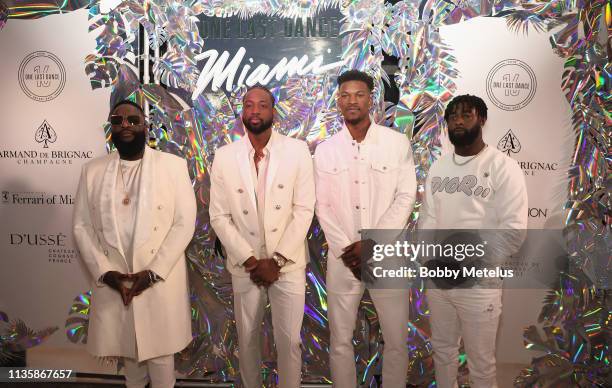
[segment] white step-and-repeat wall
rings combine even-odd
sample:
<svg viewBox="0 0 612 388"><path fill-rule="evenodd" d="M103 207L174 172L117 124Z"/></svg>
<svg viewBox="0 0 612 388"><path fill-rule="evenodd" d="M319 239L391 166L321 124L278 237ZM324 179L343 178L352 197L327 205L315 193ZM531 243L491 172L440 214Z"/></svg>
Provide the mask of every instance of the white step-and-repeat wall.
<svg viewBox="0 0 612 388"><path fill-rule="evenodd" d="M45 342L45 346L71 347L65 332L65 325L73 299L90 288L71 233L73 203L82 165L91 159L106 154L103 125L107 119L110 89L97 89L93 91L84 67L84 58L96 48L95 34L88 34L87 10L80 10L63 15L56 15L34 20L10 20L0 33L0 102L2 121L0 125L0 249L0 311L7 313L10 319L22 319L30 329L38 330L49 327L59 327Z"/></svg>
<svg viewBox="0 0 612 388"><path fill-rule="evenodd" d="M13 318L20 318L35 330L55 325L59 328L44 344L50 347L76 347L67 339L65 324L73 299L89 287L70 232L73 200L82 164L106 152L102 126L107 118L110 88L92 90L85 71L84 58L95 49L95 36L88 32L87 11L81 10L67 14L26 21L11 20L0 33L0 86L0 106L2 110L0 153L0 212L2 221L0 225L0 309ZM529 35L510 31L502 18L476 18L469 21L441 28L441 35L456 57L459 76L456 80L457 94L473 94L483 97L489 108L489 119L485 128L485 141L518 161L525 173L529 194L529 228L562 228L561 209L566 197L566 172L572 153L574 137L570 124L570 109L560 89L563 61L551 50L547 34L530 31ZM536 354L523 348L522 328L536 322L546 290L508 290L505 294L498 355L501 362L526 363Z"/></svg>

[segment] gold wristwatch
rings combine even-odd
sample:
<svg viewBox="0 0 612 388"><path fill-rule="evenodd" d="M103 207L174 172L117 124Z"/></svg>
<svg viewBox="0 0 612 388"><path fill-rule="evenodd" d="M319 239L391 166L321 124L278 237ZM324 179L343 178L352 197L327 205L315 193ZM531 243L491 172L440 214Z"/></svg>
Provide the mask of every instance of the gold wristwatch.
<svg viewBox="0 0 612 388"><path fill-rule="evenodd" d="M272 258L280 268L281 268L286 265L287 261L287 259L276 253L275 252L272 256Z"/></svg>

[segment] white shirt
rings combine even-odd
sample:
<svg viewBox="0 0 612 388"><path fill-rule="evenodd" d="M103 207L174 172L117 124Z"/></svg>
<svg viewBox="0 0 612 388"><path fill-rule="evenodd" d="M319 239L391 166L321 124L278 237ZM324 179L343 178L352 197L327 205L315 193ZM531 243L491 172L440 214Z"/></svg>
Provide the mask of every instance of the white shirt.
<svg viewBox="0 0 612 388"><path fill-rule="evenodd" d="M266 181L270 156L270 149L275 135L274 130L271 136L263 150L264 157L259 161L257 167L255 164L255 150L250 141L247 142L249 151L249 157L251 168L251 173L255 190L255 194L258 218L258 223L260 240L259 247L259 252L253 252L253 256L259 259L266 258L265 227L264 228L265 206L265 195Z"/></svg>
<svg viewBox="0 0 612 388"><path fill-rule="evenodd" d="M451 154L440 157L431 167L426 181L424 206L421 216L420 229L526 229L528 216L527 201L527 193L524 175L517 162L493 147L487 147L477 156L464 157Z"/></svg>
<svg viewBox="0 0 612 388"><path fill-rule="evenodd" d="M142 159L134 161L120 160L116 181L116 195L115 208L117 219L117 224L121 247L124 253L129 266L130 272L133 270L133 242L134 228L136 221L138 201L138 196L140 185ZM122 202L127 196L130 202L126 205Z"/></svg>
<svg viewBox="0 0 612 388"><path fill-rule="evenodd" d="M346 146L350 143L350 147L343 147L344 157L347 161L348 171L351 183L348 188L350 200L352 221L352 226L351 230L347 231L348 237L353 241L360 240L360 232L363 227L369 227L369 223L371 208L368 206L370 197L370 190L367 186L369 179L369 172L371 168L373 148L372 143L373 131L368 130L364 139L360 142L355 141L348 130L344 130L340 132Z"/></svg>
<svg viewBox="0 0 612 388"><path fill-rule="evenodd" d="M133 272L133 239L137 213L138 201L138 196L140 185L142 159L133 161L124 160L120 159L119 164L116 181L115 198L115 208L117 220L117 225L121 249L124 253L130 272ZM125 351L123 357L137 358L136 336L134 326L134 319L132 305L129 306L130 312L126 317L126 323L123 333L122 339ZM123 202L125 197L129 198L129 202L126 206Z"/></svg>
<svg viewBox="0 0 612 388"><path fill-rule="evenodd" d="M405 135L386 127L372 123L363 141L357 144L346 127L317 147L315 154L316 214L325 234L332 257L339 258L343 248L361 239L360 233L361 229L403 229L407 223L413 208L416 194L416 179L410 143Z"/></svg>

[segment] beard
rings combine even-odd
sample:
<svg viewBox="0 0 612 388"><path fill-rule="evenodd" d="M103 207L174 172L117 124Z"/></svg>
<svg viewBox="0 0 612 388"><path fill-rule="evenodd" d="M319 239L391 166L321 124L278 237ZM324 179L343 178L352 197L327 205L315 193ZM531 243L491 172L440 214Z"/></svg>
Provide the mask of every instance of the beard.
<svg viewBox="0 0 612 388"><path fill-rule="evenodd" d="M273 119L265 120L261 119L260 123L257 125L252 125L247 119L243 118L242 117L242 121L246 129L250 132L256 135L260 134L271 128L271 127L273 123Z"/></svg>
<svg viewBox="0 0 612 388"><path fill-rule="evenodd" d="M463 134L459 135L454 131L449 131L449 139L452 144L457 147L462 147L467 146L473 144L480 134L482 129L481 124L476 124L470 128L466 128Z"/></svg>
<svg viewBox="0 0 612 388"><path fill-rule="evenodd" d="M345 123L353 125L359 124L360 123L366 121L369 116L368 115L364 115L360 117L350 118L344 118Z"/></svg>
<svg viewBox="0 0 612 388"><path fill-rule="evenodd" d="M367 120L369 117L369 112L368 110L364 111L366 112L360 111L358 115L352 117L348 114L342 113L343 119L346 124L348 124L355 125Z"/></svg>
<svg viewBox="0 0 612 388"><path fill-rule="evenodd" d="M120 136L120 132L113 132L111 135L111 139L113 143L117 149L120 155L124 157L132 157L137 155L144 149L146 140L146 131L138 131L134 133L134 138L129 142L122 140Z"/></svg>

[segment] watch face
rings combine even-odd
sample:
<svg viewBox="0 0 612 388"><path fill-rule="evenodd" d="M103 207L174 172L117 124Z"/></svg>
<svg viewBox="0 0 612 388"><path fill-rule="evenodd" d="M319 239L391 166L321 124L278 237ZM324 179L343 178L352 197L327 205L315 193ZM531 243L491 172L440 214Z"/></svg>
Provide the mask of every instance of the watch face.
<svg viewBox="0 0 612 388"><path fill-rule="evenodd" d="M273 257L274 260L277 264L280 267L284 266L286 262L283 258L275 254Z"/></svg>

